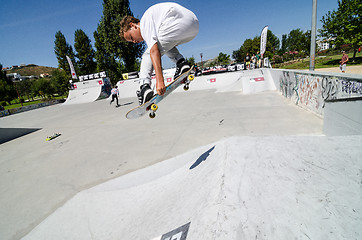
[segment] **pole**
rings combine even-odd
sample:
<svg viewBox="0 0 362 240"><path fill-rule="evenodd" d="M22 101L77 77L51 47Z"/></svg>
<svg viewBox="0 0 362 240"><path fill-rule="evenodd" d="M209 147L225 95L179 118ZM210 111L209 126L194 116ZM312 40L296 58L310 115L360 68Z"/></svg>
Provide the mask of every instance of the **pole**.
<svg viewBox="0 0 362 240"><path fill-rule="evenodd" d="M317 0L313 0L312 20L312 22L311 38L310 55L310 65L309 69L310 71L314 71L315 69L315 57L316 39L316 31L317 13Z"/></svg>
<svg viewBox="0 0 362 240"><path fill-rule="evenodd" d="M200 53L201 61L201 67L203 70L203 63L202 56L203 58L203 53Z"/></svg>

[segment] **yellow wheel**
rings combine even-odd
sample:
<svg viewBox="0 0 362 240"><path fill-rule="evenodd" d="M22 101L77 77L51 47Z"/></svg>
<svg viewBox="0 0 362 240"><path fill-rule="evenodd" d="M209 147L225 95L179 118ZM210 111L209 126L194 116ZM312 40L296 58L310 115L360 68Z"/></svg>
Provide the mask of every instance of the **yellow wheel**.
<svg viewBox="0 0 362 240"><path fill-rule="evenodd" d="M190 81L194 80L194 75L188 75L188 80Z"/></svg>
<svg viewBox="0 0 362 240"><path fill-rule="evenodd" d="M158 107L156 104L152 104L151 106L151 110L154 111L155 111L159 108Z"/></svg>

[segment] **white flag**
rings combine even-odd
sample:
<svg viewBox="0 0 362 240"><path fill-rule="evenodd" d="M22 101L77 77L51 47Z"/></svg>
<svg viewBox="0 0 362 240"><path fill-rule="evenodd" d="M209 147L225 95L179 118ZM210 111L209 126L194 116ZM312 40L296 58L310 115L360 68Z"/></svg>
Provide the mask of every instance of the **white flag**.
<svg viewBox="0 0 362 240"><path fill-rule="evenodd" d="M67 56L66 56L68 63L70 67L72 78L73 79L77 79L77 74L76 76L75 70L70 58Z"/></svg>
<svg viewBox="0 0 362 240"><path fill-rule="evenodd" d="M260 54L262 55L264 54L266 49L267 35L268 26L265 26L262 31L261 34L260 50Z"/></svg>

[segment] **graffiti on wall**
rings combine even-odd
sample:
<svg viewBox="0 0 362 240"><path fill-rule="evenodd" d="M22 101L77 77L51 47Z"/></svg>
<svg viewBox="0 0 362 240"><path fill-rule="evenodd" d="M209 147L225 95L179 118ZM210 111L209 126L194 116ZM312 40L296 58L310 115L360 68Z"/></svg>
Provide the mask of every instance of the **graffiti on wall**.
<svg viewBox="0 0 362 240"><path fill-rule="evenodd" d="M279 78L280 82L280 88L283 96L290 99L298 105L302 107L310 110L320 115L323 115L326 100L345 99L353 97L362 97L362 79L353 79L334 76L330 76L304 73L288 71L283 71Z"/></svg>
<svg viewBox="0 0 362 240"><path fill-rule="evenodd" d="M348 94L353 94L362 95L362 82L353 81L349 81L343 80L341 82L342 88L342 92Z"/></svg>
<svg viewBox="0 0 362 240"><path fill-rule="evenodd" d="M298 97L298 85L295 76L296 75L292 72L283 71L282 76L280 76L280 88L282 92L283 96L288 97L286 98L291 98L296 94Z"/></svg>

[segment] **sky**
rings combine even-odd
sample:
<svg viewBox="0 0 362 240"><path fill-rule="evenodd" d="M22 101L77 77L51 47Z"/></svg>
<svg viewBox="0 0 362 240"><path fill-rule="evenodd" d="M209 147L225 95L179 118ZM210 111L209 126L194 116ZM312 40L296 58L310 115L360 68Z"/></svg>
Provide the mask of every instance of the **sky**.
<svg viewBox="0 0 362 240"><path fill-rule="evenodd" d="M34 64L42 66L59 67L54 51L55 32L61 31L70 45L74 48L74 34L77 29L82 29L91 40L91 43L94 47L94 39L93 34L103 14L103 0L36 0L0 0L0 63L5 67L23 64ZM199 20L200 27L198 35L191 42L178 46L180 52L187 58L194 57L196 61L201 61L200 54L203 53L203 60L214 58L221 52L231 55L233 51L238 49L246 39L253 38L260 35L262 29L267 25L272 32L281 40L282 34L288 34L291 30L299 28L304 31L311 30L312 0L222 0L174 0L178 3L194 12ZM317 29L321 28L321 18L329 11L336 10L338 6L338 0L317 0ZM135 17L141 18L148 7L163 1L146 0L130 0L130 7ZM162 59L164 68L170 68L174 65L165 55Z"/></svg>

